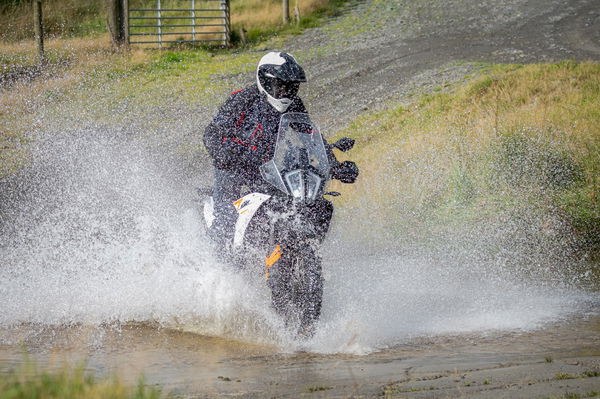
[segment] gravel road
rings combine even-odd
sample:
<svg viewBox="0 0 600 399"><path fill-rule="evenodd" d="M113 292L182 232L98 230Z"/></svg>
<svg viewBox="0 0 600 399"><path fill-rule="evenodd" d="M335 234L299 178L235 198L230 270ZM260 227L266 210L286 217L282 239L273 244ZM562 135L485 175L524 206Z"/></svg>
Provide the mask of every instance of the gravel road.
<svg viewBox="0 0 600 399"><path fill-rule="evenodd" d="M285 47L300 58L309 74L310 84L304 95L312 113L326 128L340 128L340 122L347 122L364 110L380 106L390 100L459 80L474 67L465 62L506 63L528 63L567 60L600 60L600 3L596 0L482 0L373 0L354 3L341 18L334 19L323 27L311 30L300 36L291 38ZM333 126L332 114L342 116Z"/></svg>

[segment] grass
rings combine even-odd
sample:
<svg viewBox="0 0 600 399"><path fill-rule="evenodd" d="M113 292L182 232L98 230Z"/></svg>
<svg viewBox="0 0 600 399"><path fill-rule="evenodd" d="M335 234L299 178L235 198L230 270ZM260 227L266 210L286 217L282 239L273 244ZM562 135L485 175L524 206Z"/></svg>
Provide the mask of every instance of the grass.
<svg viewBox="0 0 600 399"><path fill-rule="evenodd" d="M291 24L283 24L282 11L282 2L278 0L239 0L231 2L232 28L234 33L233 42L238 42L240 38L239 34L242 29L246 32L246 39L251 45L265 40L279 34L296 34L301 33L303 29L318 26L324 18L337 15L348 0L302 0L290 1ZM299 9L301 18L298 22L294 21L294 7Z"/></svg>
<svg viewBox="0 0 600 399"><path fill-rule="evenodd" d="M556 380L564 380L580 378L576 375L574 375L567 373L557 373L554 377L553 379Z"/></svg>
<svg viewBox="0 0 600 399"><path fill-rule="evenodd" d="M488 67L481 76L453 90L425 96L410 106L398 106L361 117L339 135L357 138L358 143L351 155L361 166L361 184L343 189L353 193L344 200L353 208L361 207L361 198L370 198L374 203L369 209L369 218L397 232L399 239L412 234L425 239L440 229L450 233L460 226L480 224L510 215L536 216L536 221L524 220L540 237L562 239L561 234L574 235L582 250L600 251L600 113L597 106L600 101L600 63L561 62L553 64L515 65L501 65Z"/></svg>
<svg viewBox="0 0 600 399"><path fill-rule="evenodd" d="M598 397L599 393L593 391L583 394L574 393L570 392L566 392L562 398L567 399L578 399L589 398Z"/></svg>
<svg viewBox="0 0 600 399"><path fill-rule="evenodd" d="M308 386L308 391L312 393L315 392L324 391L333 389L333 387L327 386L310 386L309 388Z"/></svg>
<svg viewBox="0 0 600 399"><path fill-rule="evenodd" d="M85 371L83 366L72 368L66 367L60 370L52 372L40 370L30 362L26 362L20 369L10 371L5 374L0 375L0 399L123 399L157 399L163 397L158 389L144 386L143 378L139 380L137 387L131 387L124 385L117 377L102 379L97 379Z"/></svg>
<svg viewBox="0 0 600 399"><path fill-rule="evenodd" d="M558 373L557 373L553 379L556 380L581 379L579 378L590 378L599 377L600 375L600 371L596 370L588 370L580 374Z"/></svg>
<svg viewBox="0 0 600 399"><path fill-rule="evenodd" d="M104 2L96 0L44 0L43 5L44 24L45 34L49 37L69 37L93 35L106 32L106 12L104 8ZM13 42L33 38L32 6L30 1L19 1L15 2L0 2L0 25L3 29L0 33L0 41Z"/></svg>
<svg viewBox="0 0 600 399"><path fill-rule="evenodd" d="M571 392L567 392L566 391L564 395L556 395L545 398L548 399L575 399L592 398L600 396L599 392L593 391L592 391L582 394L580 394Z"/></svg>
<svg viewBox="0 0 600 399"><path fill-rule="evenodd" d="M279 34L300 33L304 28L317 26L323 18L336 15L348 0L298 0L290 2L291 23L283 24L281 0L231 0L230 11L234 43L239 43L241 30L246 31L246 37L249 44L255 44ZM43 8L45 35L50 38L97 37L108 35L107 12L104 2L96 0L44 0ZM32 10L30 2L26 1L9 2L0 2L0 42L11 43L33 39ZM162 0L162 8L189 8L189 0ZM163 32L175 32L190 31L190 35L171 36L169 40L178 39L186 39L191 37L191 28L164 28ZM148 4L153 4L151 0L129 0L130 8L148 8ZM156 28L135 28L131 31L149 33L154 32ZM171 19L168 24L188 24L189 20ZM168 12L168 17L190 16L186 13ZM294 11L296 7L301 17L299 21L295 20ZM207 29L213 31L217 28L198 28L198 32ZM151 13L139 14L135 16L155 16ZM153 24L155 21L149 20L145 24Z"/></svg>

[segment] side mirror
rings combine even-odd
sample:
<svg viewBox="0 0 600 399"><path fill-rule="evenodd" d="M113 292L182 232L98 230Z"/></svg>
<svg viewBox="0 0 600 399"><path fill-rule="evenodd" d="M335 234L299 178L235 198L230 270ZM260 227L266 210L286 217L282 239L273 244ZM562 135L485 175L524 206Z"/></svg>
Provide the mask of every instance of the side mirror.
<svg viewBox="0 0 600 399"><path fill-rule="evenodd" d="M333 144L333 147L338 149L344 152L346 152L353 148L355 141L354 139L346 137L339 139L338 141Z"/></svg>

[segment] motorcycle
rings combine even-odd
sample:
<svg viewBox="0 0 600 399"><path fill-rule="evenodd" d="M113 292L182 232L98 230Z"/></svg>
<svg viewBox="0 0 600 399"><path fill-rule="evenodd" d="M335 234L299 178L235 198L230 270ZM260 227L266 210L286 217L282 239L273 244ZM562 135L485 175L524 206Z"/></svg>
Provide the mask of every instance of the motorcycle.
<svg viewBox="0 0 600 399"><path fill-rule="evenodd" d="M354 145L354 139L344 138L333 144L326 144L319 130L312 122L306 113L286 113L281 116L274 153L270 159L259 167L260 172L265 184L244 195L233 203L237 212L233 240L228 244L229 260L239 268L247 270L256 270L262 268L266 282L271 291L272 304L277 313L282 317L287 327L296 330L300 336L311 336L316 322L320 316L323 290L322 265L320 247L326 235L333 212L333 203L322 197L326 195L337 196L341 193L325 191L327 184L331 180L333 168L346 167L354 163L347 161L340 163L333 157L332 148L348 152ZM210 231L214 218L214 205L211 195L204 199L203 214L206 227Z"/></svg>

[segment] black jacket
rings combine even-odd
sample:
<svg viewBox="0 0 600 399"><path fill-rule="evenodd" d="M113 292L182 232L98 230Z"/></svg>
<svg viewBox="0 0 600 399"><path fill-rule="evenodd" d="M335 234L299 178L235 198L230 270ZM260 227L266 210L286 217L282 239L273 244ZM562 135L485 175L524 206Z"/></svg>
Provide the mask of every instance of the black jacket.
<svg viewBox="0 0 600 399"><path fill-rule="evenodd" d="M240 175L249 181L257 181L260 177L259 166L268 161L273 156L281 114L267 102L266 98L260 92L256 84L232 93L226 101L220 108L210 124L206 128L204 135L204 144L213 160L215 168L230 171ZM358 169L353 162L346 161L341 164L337 161L329 147L327 151L332 170L332 178L348 183L352 183L358 175ZM286 112L300 112L308 112L300 98L296 97Z"/></svg>
<svg viewBox="0 0 600 399"><path fill-rule="evenodd" d="M204 143L211 157L216 168L234 171L244 174L249 178L259 178L258 167L271 158L274 150L281 114L267 102L266 98L260 93L256 84L232 93L218 111L213 120L207 127L204 134ZM300 99L296 98L286 112L308 112Z"/></svg>

